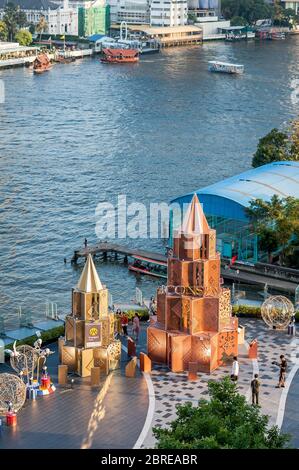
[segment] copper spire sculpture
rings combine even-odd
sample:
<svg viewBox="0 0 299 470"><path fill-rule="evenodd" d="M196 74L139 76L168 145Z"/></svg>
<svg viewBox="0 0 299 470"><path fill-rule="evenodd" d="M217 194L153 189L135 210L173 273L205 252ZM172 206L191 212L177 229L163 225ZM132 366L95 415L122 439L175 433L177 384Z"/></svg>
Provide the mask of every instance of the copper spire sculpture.
<svg viewBox="0 0 299 470"><path fill-rule="evenodd" d="M230 289L221 287L220 278L220 256L216 249L216 231L210 228L196 194L191 201L181 226L174 234L173 254L168 258L168 275L166 287L158 289L157 298L157 322L148 328L148 354L153 362L167 364L172 371L178 371L189 370L190 363L196 363L199 371L210 372L219 366L230 356L237 355L238 345L237 319L231 318Z"/></svg>

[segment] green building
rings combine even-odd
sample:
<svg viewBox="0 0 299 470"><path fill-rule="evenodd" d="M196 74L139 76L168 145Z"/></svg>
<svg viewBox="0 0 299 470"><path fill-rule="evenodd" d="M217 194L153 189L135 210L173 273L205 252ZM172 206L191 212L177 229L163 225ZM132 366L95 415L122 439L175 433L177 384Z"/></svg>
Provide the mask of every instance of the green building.
<svg viewBox="0 0 299 470"><path fill-rule="evenodd" d="M78 33L80 37L86 37L91 36L95 34L101 34L106 35L110 28L110 5L102 6L96 6L97 1L93 4L96 5L89 8L79 7L78 12Z"/></svg>

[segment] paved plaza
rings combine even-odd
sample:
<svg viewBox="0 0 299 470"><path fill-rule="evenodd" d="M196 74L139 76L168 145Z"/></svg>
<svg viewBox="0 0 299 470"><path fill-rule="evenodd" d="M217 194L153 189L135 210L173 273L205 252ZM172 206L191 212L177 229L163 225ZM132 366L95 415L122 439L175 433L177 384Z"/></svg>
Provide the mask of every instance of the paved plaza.
<svg viewBox="0 0 299 470"><path fill-rule="evenodd" d="M164 366L155 366L151 374L142 374L138 371L135 378L125 378L124 369L127 362L126 343L123 337L122 367L103 379L100 389L90 389L89 380L73 376L75 380L74 386L58 387L53 395L38 398L35 402L28 401L18 415L18 425L16 429L8 428L3 424L0 436L0 448L141 448L151 448L156 444L151 430L153 426L167 426L175 417L177 405L190 401L195 404L201 398L207 398L207 385L209 380L217 380L230 373L230 366L221 367L211 374L200 374L197 381L188 381L186 373L172 373ZM257 337L259 348L259 360L249 360L247 354L248 343L239 347L240 374L238 384L238 390L250 400L250 384L253 373L258 372L261 380L260 400L262 411L270 416L270 422L282 426L282 430L293 435L293 446L299 447L299 416L296 404L299 391L299 372L297 368L297 352L299 341L298 336L294 338L283 332L268 329L260 319L240 319L240 323L245 327L246 343ZM278 378L279 368L271 362L279 360L280 354L284 354L288 361L288 377L285 389L275 388ZM57 353L49 358L48 367L55 384L57 381ZM136 353L146 350L146 328L148 324L144 324L142 329ZM1 367L0 371L9 371L11 367L7 364Z"/></svg>

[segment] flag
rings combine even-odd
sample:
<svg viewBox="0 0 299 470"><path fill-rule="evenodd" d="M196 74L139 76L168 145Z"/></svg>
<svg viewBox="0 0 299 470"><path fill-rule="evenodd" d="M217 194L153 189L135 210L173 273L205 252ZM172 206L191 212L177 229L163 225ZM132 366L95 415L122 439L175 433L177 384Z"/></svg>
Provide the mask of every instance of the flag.
<svg viewBox="0 0 299 470"><path fill-rule="evenodd" d="M236 256L235 254L231 259L230 265L232 266L236 261L238 258L237 254Z"/></svg>

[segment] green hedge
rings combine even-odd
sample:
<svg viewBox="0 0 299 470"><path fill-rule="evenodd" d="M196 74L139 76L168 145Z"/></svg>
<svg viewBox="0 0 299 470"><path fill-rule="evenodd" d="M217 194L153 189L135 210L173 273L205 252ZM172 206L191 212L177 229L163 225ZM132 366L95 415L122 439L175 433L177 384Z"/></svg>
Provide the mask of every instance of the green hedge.
<svg viewBox="0 0 299 470"><path fill-rule="evenodd" d="M43 342L43 344L45 344L56 341L60 336L64 336L64 325L60 325L62 326L59 326L43 332L41 332L41 338ZM24 344L29 344L27 345L33 346L34 342L37 340L37 336L33 335L23 339L16 342L16 346ZM5 345L5 349L12 349L13 347L13 343L12 343Z"/></svg>
<svg viewBox="0 0 299 470"><path fill-rule="evenodd" d="M147 321L149 318L149 313L148 309L144 308L146 309L134 310L132 309L125 312L127 314L129 321L131 321L135 315L135 313L137 313L141 321Z"/></svg>
<svg viewBox="0 0 299 470"><path fill-rule="evenodd" d="M41 332L41 338L43 342L43 345L56 341L60 336L64 336L64 332L65 330L64 325L59 326L43 332ZM149 318L149 314L148 309L144 309L136 310L133 309L126 311L129 321L131 321L137 312L141 321L147 321ZM32 335L16 342L16 346L20 345L25 344L32 346L37 339L37 335ZM6 345L4 349L13 349L13 342Z"/></svg>
<svg viewBox="0 0 299 470"><path fill-rule="evenodd" d="M245 305L233 305L232 308L232 313L237 316L242 317L261 318L261 307L257 307ZM296 317L296 322L299 322L299 311L297 311L296 314L295 319Z"/></svg>

